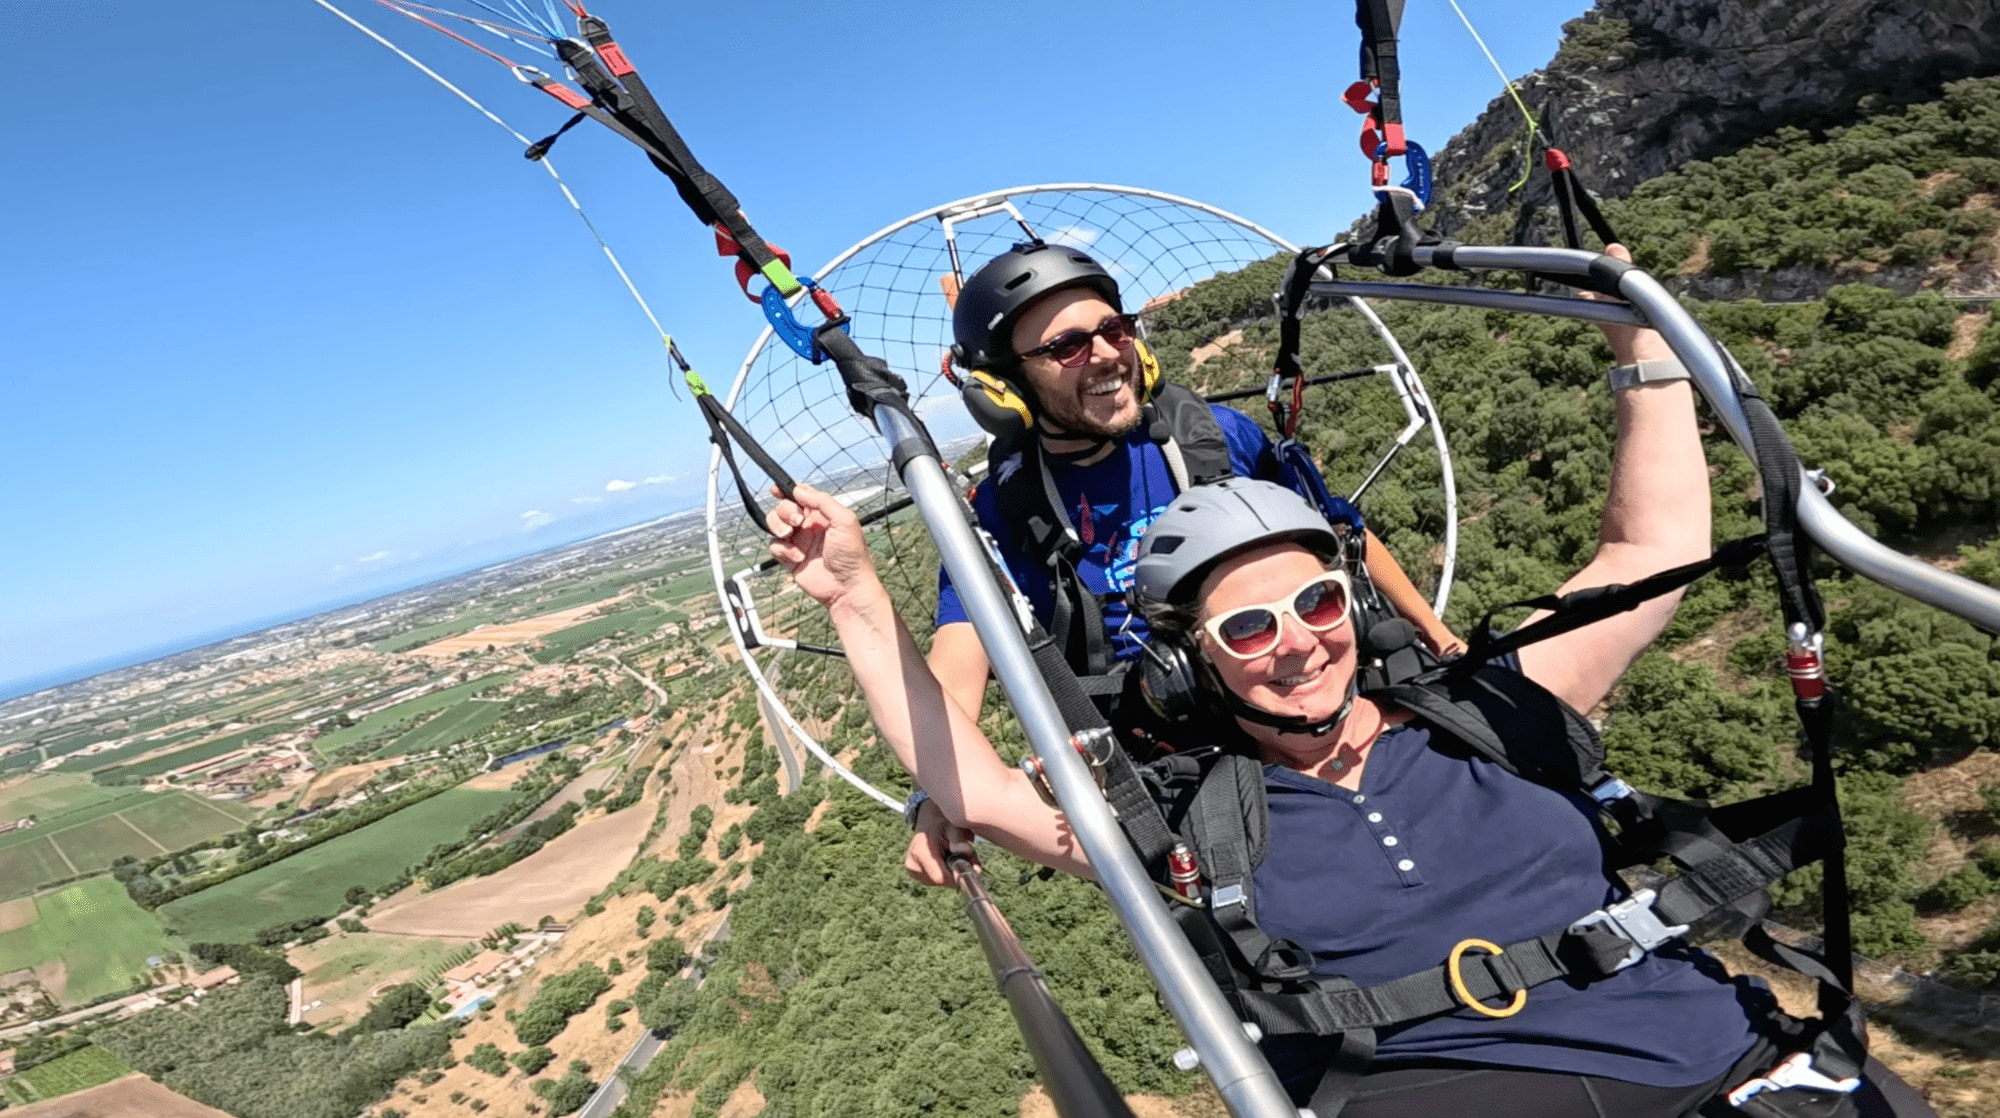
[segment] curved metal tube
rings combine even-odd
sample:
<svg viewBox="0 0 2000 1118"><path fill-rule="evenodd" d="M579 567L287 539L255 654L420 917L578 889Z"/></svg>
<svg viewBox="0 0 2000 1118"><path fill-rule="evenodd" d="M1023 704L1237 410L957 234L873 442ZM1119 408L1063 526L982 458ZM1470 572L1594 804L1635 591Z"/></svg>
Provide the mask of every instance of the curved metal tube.
<svg viewBox="0 0 2000 1118"><path fill-rule="evenodd" d="M935 456L921 455L908 460L901 477L924 519L1006 695L1099 882L1173 1016L1183 1028L1225 1104L1237 1118L1296 1118L1297 1110L1181 931L1176 927L1085 764L1070 743L1070 733L1037 668L1009 604L989 574L979 544L959 508L959 498ZM905 416L887 407L875 410L876 424L889 445L902 446L916 435Z"/></svg>
<svg viewBox="0 0 2000 1118"><path fill-rule="evenodd" d="M1635 323L1657 329L1693 375L1693 382L1733 440L1754 458L1752 438L1739 394L1742 374L1725 351L1654 277L1636 268L1621 273L1618 288L1631 307L1566 297L1532 295L1470 287L1439 287L1417 284L1341 281L1314 283L1314 293L1434 303L1549 315L1589 321ZM2000 633L2000 591L1902 554L1869 537L1840 514L1810 480L1803 486L1797 511L1801 527L1824 552L1858 574L1965 619L1990 632ZM1555 248L1454 246L1449 257L1453 269L1531 271L1549 275L1586 276L1604 256L1587 251ZM1435 248L1419 248L1414 256L1420 265L1433 266L1438 256Z"/></svg>

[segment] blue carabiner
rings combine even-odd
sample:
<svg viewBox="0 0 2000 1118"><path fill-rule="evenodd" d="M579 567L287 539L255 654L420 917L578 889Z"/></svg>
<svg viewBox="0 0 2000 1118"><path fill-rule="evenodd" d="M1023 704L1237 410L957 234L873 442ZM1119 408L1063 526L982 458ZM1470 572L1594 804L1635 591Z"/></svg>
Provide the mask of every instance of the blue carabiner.
<svg viewBox="0 0 2000 1118"><path fill-rule="evenodd" d="M1408 174L1400 187L1415 199L1415 210L1420 212L1429 204L1433 187L1433 177L1431 161L1423 148L1414 141L1407 141L1405 161ZM1387 143L1378 144L1375 156L1376 161L1385 161L1387 157ZM1388 202L1387 191L1377 189L1376 194L1379 201Z"/></svg>
<svg viewBox="0 0 2000 1118"><path fill-rule="evenodd" d="M790 306L775 286L767 286L760 297L760 302L766 318L779 338L797 354L815 364L823 363L827 355L814 339L814 332L797 321ZM817 289L818 285L810 277L796 276L801 285L808 290ZM851 333L851 322L842 322L841 327Z"/></svg>

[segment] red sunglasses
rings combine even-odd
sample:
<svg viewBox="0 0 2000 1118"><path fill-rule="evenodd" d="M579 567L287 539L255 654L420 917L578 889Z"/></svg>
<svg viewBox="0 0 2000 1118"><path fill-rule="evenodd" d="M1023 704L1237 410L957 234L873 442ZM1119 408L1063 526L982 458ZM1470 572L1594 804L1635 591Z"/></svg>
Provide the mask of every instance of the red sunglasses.
<svg viewBox="0 0 2000 1118"><path fill-rule="evenodd" d="M1095 330L1072 330L1063 333L1045 344L1017 354L1021 360L1046 354L1064 368L1078 368L1086 362L1094 348L1094 340L1100 336L1115 349L1123 352L1137 339L1138 316L1134 314L1120 314L1105 319Z"/></svg>

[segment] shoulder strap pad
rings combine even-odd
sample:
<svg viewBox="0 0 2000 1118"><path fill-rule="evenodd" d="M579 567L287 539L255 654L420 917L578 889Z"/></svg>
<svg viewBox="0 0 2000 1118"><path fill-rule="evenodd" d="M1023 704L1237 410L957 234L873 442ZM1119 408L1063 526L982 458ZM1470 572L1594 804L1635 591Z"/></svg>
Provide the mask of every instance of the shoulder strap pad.
<svg viewBox="0 0 2000 1118"><path fill-rule="evenodd" d="M1191 389L1177 383L1165 382L1160 385L1148 406L1151 412L1148 435L1158 444L1170 439L1177 445L1186 463L1190 484L1199 485L1234 476L1227 441L1209 403Z"/></svg>
<svg viewBox="0 0 2000 1118"><path fill-rule="evenodd" d="M993 485L1003 520L1014 533L1019 546L1038 567L1048 568L1060 557L1073 564L1081 555L1081 543L1075 540L1059 510L1051 508L1039 473L1039 463L1036 459L1032 434L996 440L988 451L988 484Z"/></svg>
<svg viewBox="0 0 2000 1118"><path fill-rule="evenodd" d="M1453 673L1436 682L1405 682L1366 692L1369 697L1409 709L1430 727L1443 732L1509 771L1554 789L1589 791L1605 779L1603 743L1587 719L1543 687L1518 672L1490 665L1462 673Z"/></svg>

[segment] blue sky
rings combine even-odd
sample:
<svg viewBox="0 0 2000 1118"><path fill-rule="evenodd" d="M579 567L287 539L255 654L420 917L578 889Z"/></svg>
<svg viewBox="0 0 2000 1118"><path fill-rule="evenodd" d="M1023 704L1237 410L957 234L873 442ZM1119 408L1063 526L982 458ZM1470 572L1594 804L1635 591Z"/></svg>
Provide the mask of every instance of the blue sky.
<svg viewBox="0 0 2000 1118"><path fill-rule="evenodd" d="M16 44L0 269L5 395L0 491L10 528L0 549L0 696L53 672L400 587L666 513L700 499L706 435L691 404L672 395L662 347L549 179L504 134L400 60L307 0L217 0L198 9L115 0L71 0L61 5L0 5L0 37ZM1351 10L1339 4L1064 3L693 4L603 0L599 8L697 153L805 270L894 219L946 200L1025 182L1092 181L1139 185L1203 200L1302 242L1339 233L1369 204L1354 115L1337 101L1357 66ZM691 361L724 384L761 327L703 230L635 150L586 121L555 147L556 162ZM1405 116L1411 135L1435 150L1500 92L1499 81L1444 0L1410 0L1404 24ZM561 108L463 47L363 0L334 0L455 80L530 136L562 123ZM1511 75L1545 63L1581 2L1460 0Z"/></svg>

